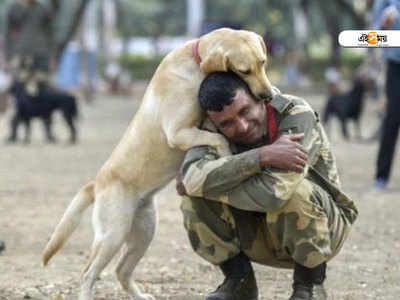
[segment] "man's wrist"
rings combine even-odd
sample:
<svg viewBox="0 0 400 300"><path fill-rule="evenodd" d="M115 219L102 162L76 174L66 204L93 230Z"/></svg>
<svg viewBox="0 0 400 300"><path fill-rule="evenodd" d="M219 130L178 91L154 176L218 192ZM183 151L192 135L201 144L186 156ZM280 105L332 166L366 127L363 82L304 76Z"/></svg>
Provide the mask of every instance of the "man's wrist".
<svg viewBox="0 0 400 300"><path fill-rule="evenodd" d="M262 167L260 161L259 149L253 149L242 153L234 155L235 157L235 166L236 171L241 173L242 174L255 174L261 171Z"/></svg>
<svg viewBox="0 0 400 300"><path fill-rule="evenodd" d="M260 152L260 149L254 149L249 151L249 158L250 164L254 169L256 172L260 172L262 168Z"/></svg>
<svg viewBox="0 0 400 300"><path fill-rule="evenodd" d="M270 155L268 155L268 151L265 151L265 147L266 148L269 146L264 146L262 147L257 149L258 151L259 158L259 162L260 168L271 165L270 164Z"/></svg>

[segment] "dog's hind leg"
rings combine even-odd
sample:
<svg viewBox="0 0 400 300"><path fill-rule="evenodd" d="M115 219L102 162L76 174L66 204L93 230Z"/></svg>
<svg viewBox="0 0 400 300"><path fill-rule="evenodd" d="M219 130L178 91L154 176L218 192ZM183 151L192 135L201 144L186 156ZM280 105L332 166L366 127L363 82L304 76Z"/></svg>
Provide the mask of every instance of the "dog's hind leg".
<svg viewBox="0 0 400 300"><path fill-rule="evenodd" d="M17 141L18 135L18 128L21 121L21 118L19 114L17 113L16 113L11 120L10 125L10 134L8 138L7 137L7 142L13 143Z"/></svg>
<svg viewBox="0 0 400 300"><path fill-rule="evenodd" d="M81 288L79 300L91 300L91 291L95 281L103 270L123 244L130 232L133 219L138 203L133 200L122 184L116 183L101 191L96 191L97 196L94 204L93 217L93 227L95 232L95 236L88 264L82 276Z"/></svg>
<svg viewBox="0 0 400 300"><path fill-rule="evenodd" d="M349 140L350 138L348 131L347 124L348 120L344 117L340 117L341 126L342 132L342 134L345 140Z"/></svg>
<svg viewBox="0 0 400 300"><path fill-rule="evenodd" d="M31 133L30 118L25 118L23 121L25 125L25 133L24 142L25 144L29 144L31 140Z"/></svg>
<svg viewBox="0 0 400 300"><path fill-rule="evenodd" d="M74 116L69 113L70 112L63 111L63 116L69 128L70 132L70 138L69 142L72 144L76 143L77 139L77 134L74 122Z"/></svg>
<svg viewBox="0 0 400 300"><path fill-rule="evenodd" d="M43 122L45 130L47 141L50 143L55 143L56 141L56 139L53 134L51 129L52 121L51 115L43 117Z"/></svg>
<svg viewBox="0 0 400 300"><path fill-rule="evenodd" d="M135 283L132 277L132 274L136 266L145 253L153 238L156 230L157 219L154 201L151 197L147 199L143 199L144 202L138 208L133 222L131 231L125 243L123 251L116 269L117 277L123 289L128 293L131 300L154 300L153 296L141 293Z"/></svg>

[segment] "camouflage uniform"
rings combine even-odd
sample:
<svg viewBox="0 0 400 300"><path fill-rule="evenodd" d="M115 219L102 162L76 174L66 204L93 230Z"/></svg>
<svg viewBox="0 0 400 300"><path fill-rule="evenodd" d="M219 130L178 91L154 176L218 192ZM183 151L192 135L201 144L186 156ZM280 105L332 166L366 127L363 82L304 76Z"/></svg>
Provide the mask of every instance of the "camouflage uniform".
<svg viewBox="0 0 400 300"><path fill-rule="evenodd" d="M34 0L30 5L22 1L15 1L9 8L7 16L7 27L5 40L6 46L6 58L9 64L15 80L24 84L27 92L31 95L36 95L40 84L48 82L49 76L49 70L50 58L53 52L53 32L52 28L53 22L50 8L38 1Z"/></svg>
<svg viewBox="0 0 400 300"><path fill-rule="evenodd" d="M329 260L339 252L358 213L354 203L341 189L335 161L327 138L316 114L308 104L302 99L275 91L271 104L274 108L278 126L278 136L290 133L305 133L302 144L308 151L308 163L303 173L299 173L267 167L260 168L258 152L254 150L244 151L236 145L231 144L232 156L219 158L214 149L207 146L196 147L187 152L181 171L181 182L188 196L183 197L181 208L184 216L184 223L193 249L206 260L214 264L219 264L243 251L252 261L275 267L292 268L294 261L310 268ZM206 129L215 130L208 125Z"/></svg>

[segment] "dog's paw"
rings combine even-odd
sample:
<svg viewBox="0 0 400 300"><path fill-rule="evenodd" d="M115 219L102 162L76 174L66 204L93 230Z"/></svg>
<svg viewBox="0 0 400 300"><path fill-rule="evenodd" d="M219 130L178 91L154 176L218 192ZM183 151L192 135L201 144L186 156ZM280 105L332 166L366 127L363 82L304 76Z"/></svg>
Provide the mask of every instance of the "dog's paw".
<svg viewBox="0 0 400 300"><path fill-rule="evenodd" d="M231 149L218 149L217 151L220 157L223 157L231 155L233 153L229 150Z"/></svg>
<svg viewBox="0 0 400 300"><path fill-rule="evenodd" d="M223 157L231 155L232 153L231 151L228 143L224 141L225 142L218 146L217 147L217 152L220 157Z"/></svg>
<svg viewBox="0 0 400 300"><path fill-rule="evenodd" d="M13 136L7 138L7 140L6 138L4 142L7 144L13 144L17 142L17 138L15 137L11 137Z"/></svg>
<svg viewBox="0 0 400 300"><path fill-rule="evenodd" d="M57 144L58 142L58 140L56 138L52 137L53 138L48 138L47 141L48 143L53 144Z"/></svg>
<svg viewBox="0 0 400 300"><path fill-rule="evenodd" d="M157 300L150 294L142 294L140 300Z"/></svg>

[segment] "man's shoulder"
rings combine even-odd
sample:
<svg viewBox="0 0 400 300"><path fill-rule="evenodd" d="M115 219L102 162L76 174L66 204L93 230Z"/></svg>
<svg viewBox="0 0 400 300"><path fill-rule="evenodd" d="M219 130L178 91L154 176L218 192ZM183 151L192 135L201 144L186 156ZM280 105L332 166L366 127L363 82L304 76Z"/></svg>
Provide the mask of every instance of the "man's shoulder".
<svg viewBox="0 0 400 300"><path fill-rule="evenodd" d="M273 98L270 103L272 107L276 110L281 114L290 115L297 114L301 112L310 112L314 114L314 110L307 101L303 98L294 95L286 94L281 93L278 89L274 87L274 94Z"/></svg>

